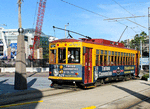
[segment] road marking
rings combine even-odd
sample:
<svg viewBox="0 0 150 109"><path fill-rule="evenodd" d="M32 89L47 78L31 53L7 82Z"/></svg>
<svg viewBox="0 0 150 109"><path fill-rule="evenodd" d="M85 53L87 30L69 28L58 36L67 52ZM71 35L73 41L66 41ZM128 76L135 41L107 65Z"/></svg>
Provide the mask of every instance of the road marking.
<svg viewBox="0 0 150 109"><path fill-rule="evenodd" d="M13 104L8 105L0 106L0 108L11 107L12 106L16 106L28 104L35 103L43 102L43 100L39 100L41 101L35 101L27 102L23 103Z"/></svg>
<svg viewBox="0 0 150 109"><path fill-rule="evenodd" d="M83 108L81 109L95 109L97 107L95 106L92 106Z"/></svg>

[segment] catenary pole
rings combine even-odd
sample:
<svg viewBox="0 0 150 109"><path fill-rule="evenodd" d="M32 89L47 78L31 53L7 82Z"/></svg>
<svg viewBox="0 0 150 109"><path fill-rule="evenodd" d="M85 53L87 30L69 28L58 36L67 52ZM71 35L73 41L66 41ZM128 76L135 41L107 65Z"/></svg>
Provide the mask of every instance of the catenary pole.
<svg viewBox="0 0 150 109"><path fill-rule="evenodd" d="M143 70L142 63L142 40L140 40L140 49L141 53L140 51L141 55L141 70Z"/></svg>
<svg viewBox="0 0 150 109"><path fill-rule="evenodd" d="M21 20L21 1L23 0L18 0L18 17L19 27L18 31L19 33L17 41L17 52L16 59L15 74L15 84L14 89L17 90L23 90L27 89L27 85L26 74L26 68L25 53L25 48L24 37L23 33L24 31L22 27Z"/></svg>

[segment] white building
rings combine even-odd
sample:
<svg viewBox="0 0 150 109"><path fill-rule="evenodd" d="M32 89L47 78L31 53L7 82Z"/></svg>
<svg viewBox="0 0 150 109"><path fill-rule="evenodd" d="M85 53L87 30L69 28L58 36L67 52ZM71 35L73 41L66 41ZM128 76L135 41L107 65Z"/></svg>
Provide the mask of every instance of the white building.
<svg viewBox="0 0 150 109"><path fill-rule="evenodd" d="M0 48L0 53L3 51L3 55L6 55L7 57L7 48L10 47L11 47L11 53L15 54L16 56L17 51L16 53L17 49L17 38L19 34L18 31L18 29L5 29L1 27L0 28L0 42L2 42L4 43L0 45L1 46L3 46L3 50ZM31 54L30 47L28 46L33 45L35 32L35 29L24 29L25 43L25 48L26 58L29 58L27 57ZM48 35L43 34L45 33L41 33L41 37L44 38L44 37L47 38L53 37L55 40L55 37Z"/></svg>

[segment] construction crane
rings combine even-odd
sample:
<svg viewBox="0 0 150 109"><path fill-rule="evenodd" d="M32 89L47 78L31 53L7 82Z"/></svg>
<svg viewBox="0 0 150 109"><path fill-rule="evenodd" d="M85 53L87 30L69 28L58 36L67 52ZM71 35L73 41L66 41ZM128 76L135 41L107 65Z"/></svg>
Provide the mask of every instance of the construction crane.
<svg viewBox="0 0 150 109"><path fill-rule="evenodd" d="M46 4L46 0L40 0L39 4L37 17L36 26L34 40L33 47L31 48L33 52L32 53L32 57L34 60L35 56L34 58L35 54L35 51L34 50L38 49L40 44L40 37L42 30L43 21L45 10Z"/></svg>

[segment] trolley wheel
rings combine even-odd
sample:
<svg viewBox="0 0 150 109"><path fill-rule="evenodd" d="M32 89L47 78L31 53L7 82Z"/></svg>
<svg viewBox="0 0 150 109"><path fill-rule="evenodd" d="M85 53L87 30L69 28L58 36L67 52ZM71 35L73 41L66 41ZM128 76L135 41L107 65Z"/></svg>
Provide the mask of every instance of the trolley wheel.
<svg viewBox="0 0 150 109"><path fill-rule="evenodd" d="M100 81L101 85L104 85L105 84L104 79L101 79Z"/></svg>
<svg viewBox="0 0 150 109"><path fill-rule="evenodd" d="M130 73L129 75L130 81L132 79L132 75Z"/></svg>

